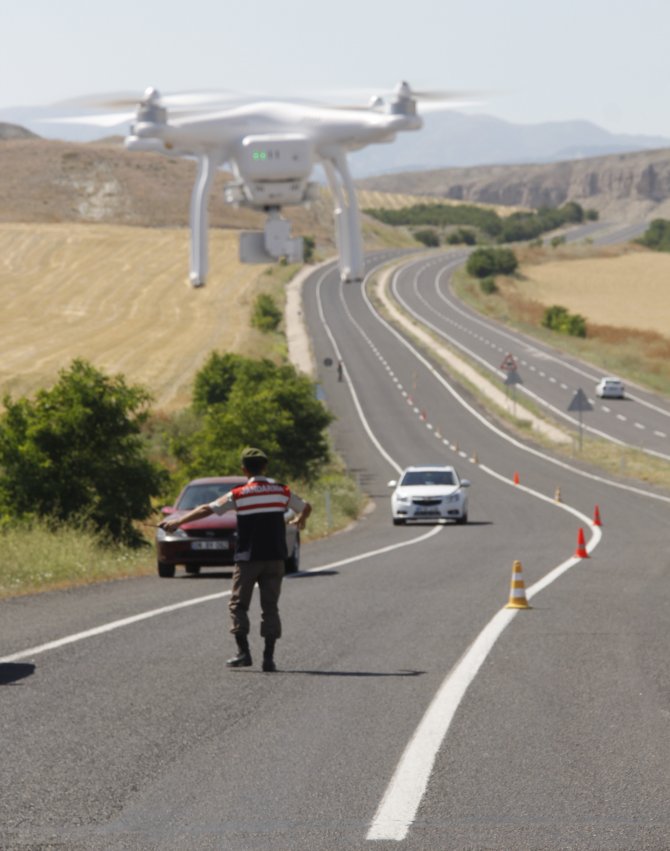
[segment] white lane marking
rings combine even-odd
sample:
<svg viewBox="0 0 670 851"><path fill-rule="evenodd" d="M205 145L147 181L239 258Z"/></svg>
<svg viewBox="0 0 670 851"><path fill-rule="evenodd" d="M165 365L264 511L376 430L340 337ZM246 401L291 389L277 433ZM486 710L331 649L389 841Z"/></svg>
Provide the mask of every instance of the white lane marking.
<svg viewBox="0 0 670 851"><path fill-rule="evenodd" d="M115 621L22 651L0 658L0 663L12 662L91 637L102 634L154 617L184 608L227 596L232 592L227 591L174 604L145 612ZM399 474L401 468L386 452L373 434L361 408L358 398L350 381L349 387L358 413L364 427L377 449ZM337 346L323 315L321 300L319 296L319 314L339 360L342 354ZM346 563L383 552L389 549L385 549L349 559ZM322 282L329 272L324 270L318 281L317 288L318 293ZM423 536L412 540L412 543L420 542L429 536ZM439 526L430 531L434 533L440 532L443 527ZM325 566L314 570L325 570Z"/></svg>
<svg viewBox="0 0 670 851"><path fill-rule="evenodd" d="M27 658L83 640L100 635L155 617L182 609L230 596L231 590L229 590L184 601L144 612L108 623L52 641L0 658L0 664L13 662ZM309 569L301 572L305 574L322 572L326 570L367 559L422 542L443 530L444 526L434 526L430 531L408 541L404 541Z"/></svg>
<svg viewBox="0 0 670 851"><path fill-rule="evenodd" d="M489 621L442 683L404 751L372 821L366 838L371 841L382 840L401 841L405 839L413 822L428 785L435 761L457 710L468 688L504 630L520 610L503 608ZM526 591L528 601L582 559L573 556L552 570ZM586 549L589 553L600 541L602 534L600 527L592 527L593 534ZM554 502L549 497L521 485L514 486L545 502ZM509 481L488 467L480 466L483 471L509 485ZM567 505L565 509L590 525L589 518Z"/></svg>
<svg viewBox="0 0 670 851"><path fill-rule="evenodd" d="M637 429L643 430L647 429L645 425L638 422L635 422L634 425Z"/></svg>
<svg viewBox="0 0 670 851"><path fill-rule="evenodd" d="M666 433L659 431L653 431L654 435L661 438L665 438L667 437Z"/></svg>

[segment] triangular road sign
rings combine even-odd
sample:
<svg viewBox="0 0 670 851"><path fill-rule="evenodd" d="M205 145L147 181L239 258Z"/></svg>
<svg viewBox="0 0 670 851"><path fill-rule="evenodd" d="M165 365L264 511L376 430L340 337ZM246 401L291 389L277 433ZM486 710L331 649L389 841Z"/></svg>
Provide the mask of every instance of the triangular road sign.
<svg viewBox="0 0 670 851"><path fill-rule="evenodd" d="M593 407L587 397L583 390L579 388L573 397L567 409L570 412L575 412L592 411Z"/></svg>

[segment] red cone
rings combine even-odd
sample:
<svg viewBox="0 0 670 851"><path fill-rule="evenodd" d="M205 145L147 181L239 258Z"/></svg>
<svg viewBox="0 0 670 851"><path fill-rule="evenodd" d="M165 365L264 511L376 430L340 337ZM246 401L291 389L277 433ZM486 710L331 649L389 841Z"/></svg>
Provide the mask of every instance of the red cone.
<svg viewBox="0 0 670 851"><path fill-rule="evenodd" d="M596 526L602 526L599 509L598 505L596 505L595 508L594 512L593 525Z"/></svg>
<svg viewBox="0 0 670 851"><path fill-rule="evenodd" d="M584 533L582 528L580 527L578 531L577 548L574 555L579 558L588 558L589 555L586 549L585 542L585 538Z"/></svg>

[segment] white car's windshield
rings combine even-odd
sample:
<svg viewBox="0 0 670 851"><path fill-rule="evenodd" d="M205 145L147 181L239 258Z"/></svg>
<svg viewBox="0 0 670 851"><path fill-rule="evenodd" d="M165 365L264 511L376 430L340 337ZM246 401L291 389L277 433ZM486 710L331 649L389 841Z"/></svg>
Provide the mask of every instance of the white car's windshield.
<svg viewBox="0 0 670 851"><path fill-rule="evenodd" d="M451 471L439 470L425 470L423 471L410 471L405 473L400 483L402 486L431 485L455 485L454 475Z"/></svg>

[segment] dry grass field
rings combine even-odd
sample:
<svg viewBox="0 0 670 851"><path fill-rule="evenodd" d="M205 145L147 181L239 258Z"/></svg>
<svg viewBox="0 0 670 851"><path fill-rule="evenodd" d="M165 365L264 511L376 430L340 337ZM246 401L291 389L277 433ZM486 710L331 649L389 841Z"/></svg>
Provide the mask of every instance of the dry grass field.
<svg viewBox="0 0 670 851"><path fill-rule="evenodd" d="M562 260L523 267L523 279L515 282L515 288L524 298L537 300L546 306L559 304L585 317L591 323L656 332L664 336L670 336L670 254L642 251L614 257Z"/></svg>
<svg viewBox="0 0 670 851"><path fill-rule="evenodd" d="M450 199L443 196L417 195L388 192L365 189L359 189L357 193L359 204L362 209L374 208L395 210L418 204L441 204L453 206L458 206L471 202L466 202ZM494 210L498 215L505 217L524 209L519 207L478 204L478 206Z"/></svg>
<svg viewBox="0 0 670 851"><path fill-rule="evenodd" d="M189 402L192 377L212 349L247 351L255 333L249 326L249 309L264 267L238 263L237 233L215 229L210 235L210 275L207 287L195 290L188 286L188 230L175 228L150 228L66 223L62 224L0 224L0 293L3 308L0 314L0 393L10 392L15 398L52 384L59 370L81 356L109 374L123 373L130 382L142 384L153 392L157 409L174 410Z"/></svg>

